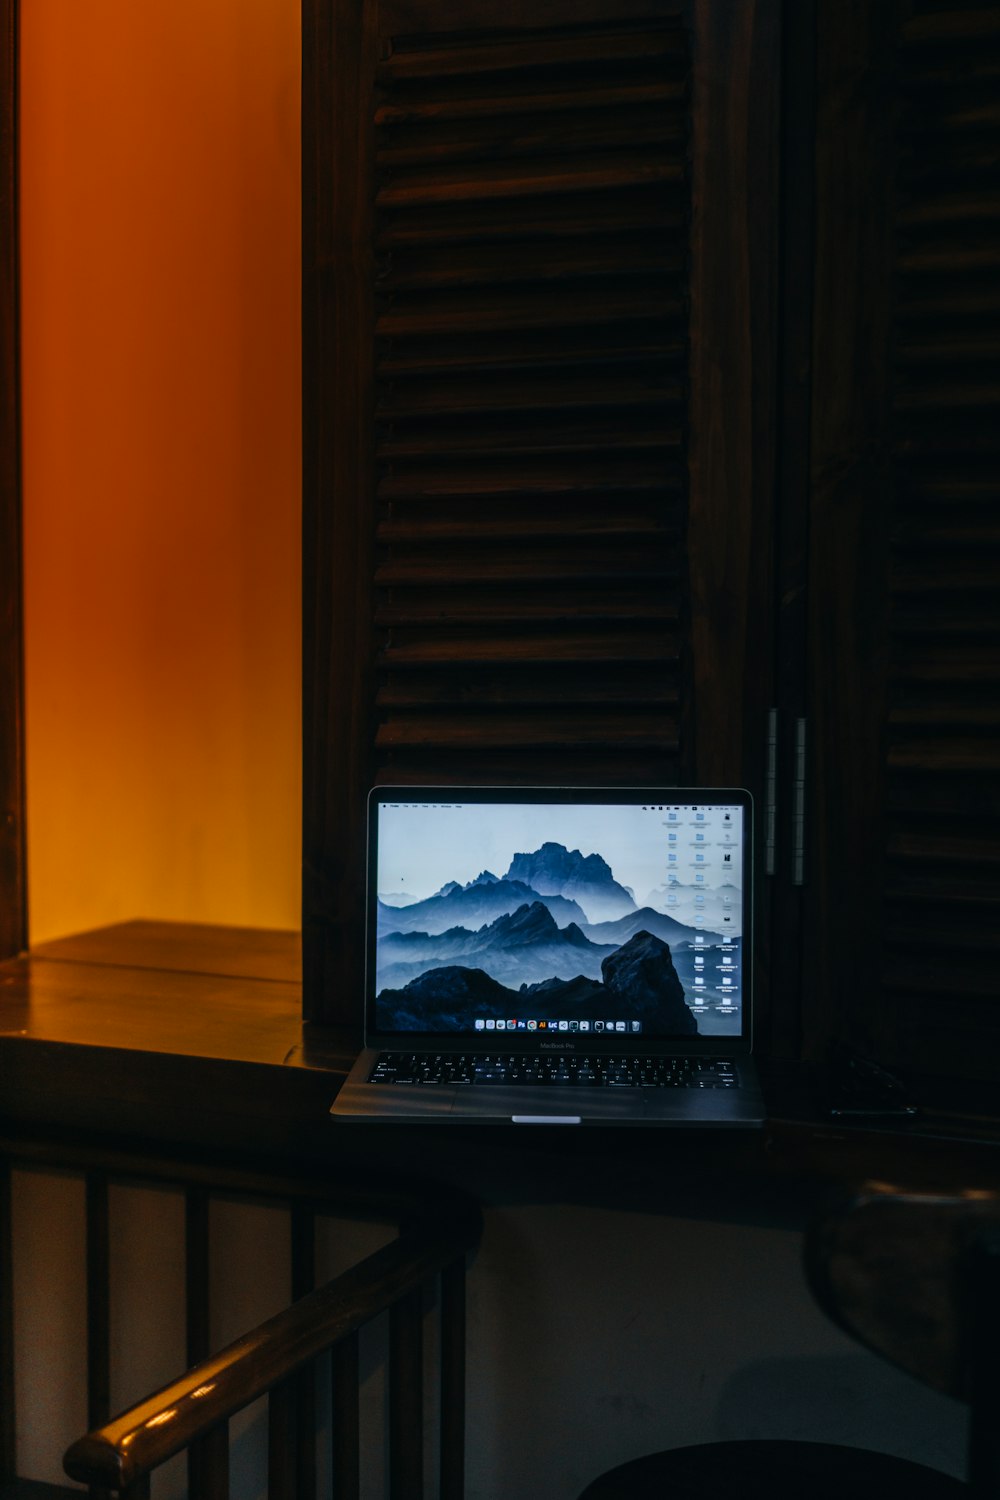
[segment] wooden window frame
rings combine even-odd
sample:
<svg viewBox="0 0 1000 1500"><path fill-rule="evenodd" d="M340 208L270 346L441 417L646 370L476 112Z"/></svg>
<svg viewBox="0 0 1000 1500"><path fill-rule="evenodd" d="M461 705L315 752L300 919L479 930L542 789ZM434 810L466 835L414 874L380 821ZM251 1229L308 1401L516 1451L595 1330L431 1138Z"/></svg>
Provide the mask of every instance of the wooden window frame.
<svg viewBox="0 0 1000 1500"><path fill-rule="evenodd" d="M0 959L16 955L27 946L22 580L18 207L18 0L0 0Z"/></svg>

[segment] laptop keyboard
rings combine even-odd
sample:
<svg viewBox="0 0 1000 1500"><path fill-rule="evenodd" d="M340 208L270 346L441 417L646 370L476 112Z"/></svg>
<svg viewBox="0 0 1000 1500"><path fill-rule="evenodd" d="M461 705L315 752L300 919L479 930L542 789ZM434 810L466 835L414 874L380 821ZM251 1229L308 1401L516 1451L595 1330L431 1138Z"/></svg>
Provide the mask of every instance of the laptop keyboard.
<svg viewBox="0 0 1000 1500"><path fill-rule="evenodd" d="M566 1086L600 1086L616 1088L731 1088L737 1085L732 1059L603 1055L560 1057L494 1054L462 1056L447 1054L384 1053L379 1056L369 1080L373 1083L413 1085L443 1085L517 1084Z"/></svg>

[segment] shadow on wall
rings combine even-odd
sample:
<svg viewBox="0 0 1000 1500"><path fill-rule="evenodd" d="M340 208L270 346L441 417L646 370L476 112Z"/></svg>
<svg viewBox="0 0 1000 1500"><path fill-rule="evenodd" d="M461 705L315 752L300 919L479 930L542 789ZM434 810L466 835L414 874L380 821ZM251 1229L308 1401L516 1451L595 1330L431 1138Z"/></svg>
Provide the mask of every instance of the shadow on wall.
<svg viewBox="0 0 1000 1500"><path fill-rule="evenodd" d="M964 1453L967 1434L967 1409L959 1402L934 1391L891 1366L860 1350L857 1354L765 1359L742 1366L725 1384L717 1406L718 1437L725 1440L767 1438L822 1441L867 1448L915 1460L958 1477L964 1477Z"/></svg>
<svg viewBox="0 0 1000 1500"><path fill-rule="evenodd" d="M953 1474L961 1471L965 1446L964 1410L852 1343L817 1307L802 1270L802 1231L769 1223L710 1222L673 1215L589 1210L566 1204L527 1206L486 1206L484 1238L470 1274L468 1500L574 1500L586 1483L615 1465L659 1449L724 1440L769 1437L840 1443L898 1453Z"/></svg>

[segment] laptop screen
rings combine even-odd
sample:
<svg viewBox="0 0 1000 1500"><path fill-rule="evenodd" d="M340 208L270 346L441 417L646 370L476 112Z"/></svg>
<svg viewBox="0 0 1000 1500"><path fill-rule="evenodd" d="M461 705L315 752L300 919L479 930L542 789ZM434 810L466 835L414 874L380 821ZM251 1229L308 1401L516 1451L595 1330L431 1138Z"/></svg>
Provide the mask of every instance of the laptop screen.
<svg viewBox="0 0 1000 1500"><path fill-rule="evenodd" d="M370 803L368 988L370 1029L382 1036L418 1034L505 1044L576 1033L576 1043L740 1038L743 1031L749 930L750 858L750 796L740 791L416 788L377 788Z"/></svg>

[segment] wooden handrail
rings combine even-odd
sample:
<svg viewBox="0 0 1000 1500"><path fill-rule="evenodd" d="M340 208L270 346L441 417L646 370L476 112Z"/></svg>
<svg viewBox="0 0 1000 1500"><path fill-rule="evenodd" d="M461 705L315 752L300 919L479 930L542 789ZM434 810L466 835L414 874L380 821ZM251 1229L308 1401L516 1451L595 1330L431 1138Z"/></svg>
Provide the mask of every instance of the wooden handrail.
<svg viewBox="0 0 1000 1500"><path fill-rule="evenodd" d="M160 1390L72 1444L64 1456L64 1469L71 1479L119 1490L133 1483L277 1385L474 1248L481 1232L481 1217L475 1204L457 1196L446 1204L440 1198L407 1223L399 1238L196 1366Z"/></svg>
<svg viewBox="0 0 1000 1500"><path fill-rule="evenodd" d="M303 1166L287 1167L272 1162L269 1167L247 1165L245 1158L202 1151L195 1155L175 1155L152 1141L146 1149L127 1148L103 1139L66 1139L61 1135L13 1133L0 1122L0 1156L18 1165L49 1166L60 1170L103 1171L116 1178L159 1183L169 1186L201 1186L214 1193L228 1192L281 1201L304 1200L313 1203L319 1211L399 1224L451 1213L459 1201L458 1191L433 1183L381 1173L373 1180L372 1174Z"/></svg>

